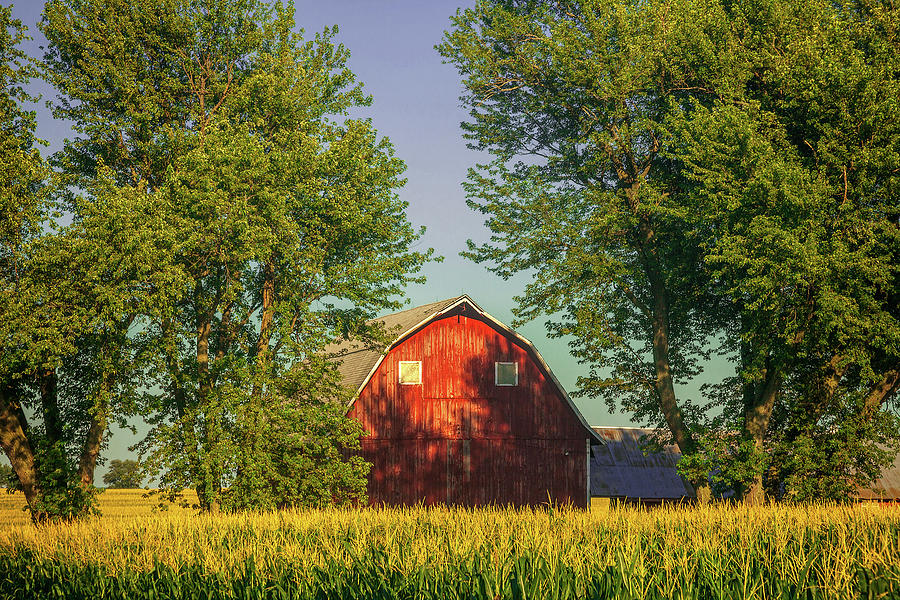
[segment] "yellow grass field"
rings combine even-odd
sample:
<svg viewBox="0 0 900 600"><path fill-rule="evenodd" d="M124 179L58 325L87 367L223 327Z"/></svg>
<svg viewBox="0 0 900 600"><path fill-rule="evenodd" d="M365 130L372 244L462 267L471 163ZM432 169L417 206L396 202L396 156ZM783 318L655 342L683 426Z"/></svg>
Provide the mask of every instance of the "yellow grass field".
<svg viewBox="0 0 900 600"><path fill-rule="evenodd" d="M645 510L615 507L595 510L406 508L396 509L317 510L235 515L197 515L189 509L174 508L159 514L139 491L110 490L101 495L102 517L74 523L33 527L18 509L22 501L7 495L1 508L0 555L10 557L7 564L65 565L66 573L99 566L106 577L134 583L129 573L171 578L169 585L186 585L191 573L215 574L223 579L257 577L262 591L279 581L297 592L284 597L339 597L342 589L372 589L359 597L426 597L442 588L448 596L480 598L532 597L687 598L792 598L900 597L900 508L876 505L748 508L726 505ZM339 590L317 596L325 588Z"/></svg>
<svg viewBox="0 0 900 600"><path fill-rule="evenodd" d="M99 496L99 506L103 516L103 521L110 522L125 519L141 518L160 513L156 506L160 501L144 497L148 492L140 489L111 489L102 491ZM10 494L0 489L0 531L4 531L12 527L30 525L30 516L24 509L26 504L24 496L21 492ZM194 511L167 502L167 510L162 514L177 515L192 515Z"/></svg>

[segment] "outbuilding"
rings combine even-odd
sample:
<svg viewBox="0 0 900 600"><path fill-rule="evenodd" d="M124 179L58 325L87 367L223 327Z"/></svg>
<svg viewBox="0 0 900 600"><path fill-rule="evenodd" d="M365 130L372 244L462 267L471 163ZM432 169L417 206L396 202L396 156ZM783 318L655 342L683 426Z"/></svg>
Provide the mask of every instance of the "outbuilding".
<svg viewBox="0 0 900 600"><path fill-rule="evenodd" d="M900 454L895 459L892 464L882 469L881 476L871 486L858 487L858 499L862 501L873 502L871 501L893 504L900 504Z"/></svg>
<svg viewBox="0 0 900 600"><path fill-rule="evenodd" d="M664 446L653 452L646 452L645 441L654 437L658 431L652 428L618 427L593 427L594 432L606 443L601 447L595 447L591 461L591 492L593 497L607 502L649 505L677 502L693 502L696 498L696 492L688 481L679 475L676 468L682 454L675 445Z"/></svg>
<svg viewBox="0 0 900 600"><path fill-rule="evenodd" d="M588 425L533 344L484 311L466 295L387 315L380 319L396 338L385 348L370 348L345 344L339 350L344 384L358 391L347 413L361 423L368 435L362 439L361 455L373 465L368 485L370 503L390 505L538 505L550 502L586 507L590 504L590 446L604 443Z"/></svg>
<svg viewBox="0 0 900 600"><path fill-rule="evenodd" d="M656 437L659 432L653 428L619 427L593 427L594 432L604 441L604 445L593 447L590 466L591 476L591 491L594 503L618 503L648 505L696 501L696 493L691 484L677 472L677 464L681 457L681 453L676 445L667 445L648 452L644 442ZM900 503L900 454L892 464L883 469L880 477L870 486L858 487L855 499L868 502Z"/></svg>

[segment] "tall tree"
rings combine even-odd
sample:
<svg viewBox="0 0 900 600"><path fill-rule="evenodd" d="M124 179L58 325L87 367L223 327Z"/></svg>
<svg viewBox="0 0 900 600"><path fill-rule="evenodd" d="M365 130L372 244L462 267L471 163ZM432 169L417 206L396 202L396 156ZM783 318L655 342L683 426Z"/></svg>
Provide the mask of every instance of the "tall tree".
<svg viewBox="0 0 900 600"><path fill-rule="evenodd" d="M110 422L126 415L138 392L141 352L128 341L135 315L147 311L149 299L157 300L161 293L152 273L157 265L147 256L165 256L163 247L148 247L147 240L130 237L135 228L97 229L93 217L61 229L48 212L52 207L46 197L41 231L35 228L27 241L11 254L16 266L4 290L3 319L3 361L4 409L3 436L9 443L5 448L35 520L82 515L93 510L93 474ZM102 221L108 221L111 214L102 214Z"/></svg>
<svg viewBox="0 0 900 600"><path fill-rule="evenodd" d="M23 280L27 275L29 245L40 233L50 208L44 184L48 171L36 146L34 113L22 105L34 99L27 94L23 87L35 73L34 65L18 46L26 38L25 27L11 16L11 7L0 7L0 123L0 245L0 274L3 286L0 295L0 379L0 441L28 501L31 506L41 498L35 446L24 412L22 393L23 379L35 374L41 359L28 352L22 338L27 333L20 328L23 324L19 317L27 314Z"/></svg>
<svg viewBox="0 0 900 600"><path fill-rule="evenodd" d="M573 353L590 367L590 376L579 378L580 394L605 397L612 410L619 404L639 418L664 423L683 452L691 452L694 442L688 418L689 404L677 398L675 385L698 373L710 329L697 300L706 293L706 271L688 225L678 173L661 145L664 120L671 106L700 93L691 64L682 62L693 36L703 40L719 15L700 11L666 22L652 3L583 1L564 3L480 1L475 7L458 13L439 50L463 74L471 120L462 127L473 148L490 152L495 160L470 171L467 187L472 207L487 215L492 242L471 247L467 255L505 278L524 272L533 275L516 311L522 321L543 314L555 316L547 325L552 336L572 336Z"/></svg>
<svg viewBox="0 0 900 600"><path fill-rule="evenodd" d="M68 245L54 232L55 217L50 174L36 147L34 113L25 109L25 102L34 101L22 88L36 71L34 62L16 47L24 37L24 26L10 17L10 8L0 10L2 67L0 74L2 81L2 178L2 294L0 298L0 387L0 439L35 520L76 516L91 510L93 493L90 485L99 446L96 423L106 418L105 410L95 410L97 367L78 373L72 358L100 323L94 306L99 289L82 294L90 285L77 270L86 263L67 260ZM110 292L109 281L103 293Z"/></svg>
<svg viewBox="0 0 900 600"><path fill-rule="evenodd" d="M58 233L50 173L36 147L34 113L24 108L26 102L35 101L22 88L36 72L35 63L15 47L24 37L24 26L10 18L10 9L2 9L3 96L2 155L2 274L0 379L2 387L0 438L35 520L75 516L91 510L93 473L106 425L112 385L103 390L97 384L111 374L114 365L108 360L85 360L85 352L92 347L90 340L103 330L108 299L115 295L116 278L92 280L90 273L104 263L104 253L94 250L91 256L72 254L73 238Z"/></svg>
<svg viewBox="0 0 900 600"><path fill-rule="evenodd" d="M162 393L148 395L142 410L155 426L141 447L167 488L196 487L202 509L215 509L223 499L223 487L244 485L270 504L297 502L301 495L287 491L296 466L280 462L282 480L260 477L259 462L274 464L271 432L279 432L296 452L331 444L332 450L308 452L308 469L332 465L340 475L321 497L339 497L340 488L357 490L363 466L343 459L337 442L351 446L361 431L346 422L337 399L343 396L332 366L317 355L329 340L363 328L365 318L390 305L428 255L409 250L418 235L405 218L405 206L396 196L404 166L367 120L349 118L349 110L372 102L346 66L348 51L332 42L333 29L306 41L294 31L293 8L250 1L161 1L140 3L55 1L48 4L42 26L51 44L46 60L53 81L63 94L57 113L73 121L78 136L55 161L88 196L75 206L98 231L114 229L129 213L161 229L137 223L131 235L168 249L155 266L156 276L173 294L137 313L142 329L134 339L153 360L148 372ZM315 435L293 435L299 431L320 431Z"/></svg>
<svg viewBox="0 0 900 600"><path fill-rule="evenodd" d="M706 261L731 303L731 324L723 323L728 348L739 360L741 391L725 404L726 427L740 429L756 451L770 457L757 463L766 472L770 493L807 497L814 495L846 496L853 486L871 481L890 454L880 448L896 446L897 420L885 407L897 391L900 356L900 313L898 309L898 179L900 119L897 112L900 11L877 3L784 2L767 0L728 7L728 19L738 53L749 67L709 107L693 106L672 118L683 145L673 145L694 185L695 211L708 231ZM763 477L758 471L750 488L751 496L761 496Z"/></svg>
<svg viewBox="0 0 900 600"><path fill-rule="evenodd" d="M888 453L878 448L895 440L896 420L880 407L896 394L897 314L896 109L896 10L878 4L762 1L737 5L705 0L645 2L543 2L485 0L457 14L440 50L463 74L471 120L462 126L473 147L491 153L495 161L472 170L467 185L471 206L487 215L492 239L466 253L504 277L526 272L533 278L519 302L519 318L551 315L550 333L572 336L573 353L591 367L590 376L579 379L580 393L616 401L640 420L663 421L685 454L696 455L691 477L701 482L711 470L730 475L729 485L752 501L761 500L764 471L773 492L812 473L834 473L825 488L844 493L875 475ZM675 397L675 382L694 376L714 337L723 340L718 350L737 360L736 376L715 384L713 400L704 408ZM830 434L843 441L844 453L804 454L799 449L836 447L822 442ZM708 432L701 442L692 430Z"/></svg>
<svg viewBox="0 0 900 600"><path fill-rule="evenodd" d="M143 478L140 465L137 461L131 460L122 460L114 459L110 462L108 471L103 477L103 482L108 488L129 489L140 488Z"/></svg>

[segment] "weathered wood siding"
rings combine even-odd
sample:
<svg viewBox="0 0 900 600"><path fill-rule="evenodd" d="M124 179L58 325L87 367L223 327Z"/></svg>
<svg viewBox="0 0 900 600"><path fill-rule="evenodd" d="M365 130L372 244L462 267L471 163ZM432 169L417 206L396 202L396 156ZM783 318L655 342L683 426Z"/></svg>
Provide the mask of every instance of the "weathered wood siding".
<svg viewBox="0 0 900 600"><path fill-rule="evenodd" d="M362 440L362 455L374 464L369 483L370 502L387 504L442 503L467 505L500 504L526 505L555 501L585 507L588 501L586 440L587 434L578 417L529 351L481 318L472 308L464 305L410 335L391 350L361 392L349 414L359 420L370 435ZM494 381L494 361L518 363L518 386L498 387ZM422 385L400 385L398 369L401 360L422 361Z"/></svg>

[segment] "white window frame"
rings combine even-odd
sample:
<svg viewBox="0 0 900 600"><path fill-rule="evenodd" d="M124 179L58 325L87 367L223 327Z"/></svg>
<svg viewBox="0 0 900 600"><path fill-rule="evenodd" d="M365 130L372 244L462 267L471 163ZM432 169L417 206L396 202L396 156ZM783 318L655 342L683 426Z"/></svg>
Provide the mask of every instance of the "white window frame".
<svg viewBox="0 0 900 600"><path fill-rule="evenodd" d="M495 386L502 387L514 387L518 386L518 362L511 362L495 361ZM515 382L510 384L511 383L499 383L499 373L500 365L513 365L515 368Z"/></svg>
<svg viewBox="0 0 900 600"><path fill-rule="evenodd" d="M400 385L421 385L422 381L422 361L399 361L398 370L398 381ZM404 382L402 378L403 366L407 364L418 364L418 372L419 376L418 381L412 382Z"/></svg>

